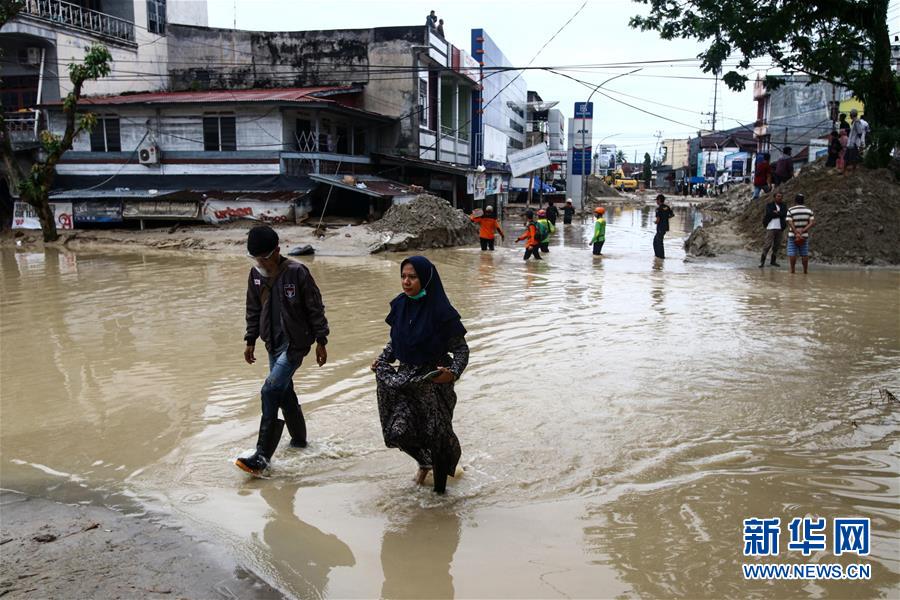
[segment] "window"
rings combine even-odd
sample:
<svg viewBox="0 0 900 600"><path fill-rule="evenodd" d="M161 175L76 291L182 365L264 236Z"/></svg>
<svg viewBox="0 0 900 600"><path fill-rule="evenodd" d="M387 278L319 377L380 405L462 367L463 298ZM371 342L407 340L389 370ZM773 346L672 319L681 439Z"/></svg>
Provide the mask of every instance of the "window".
<svg viewBox="0 0 900 600"><path fill-rule="evenodd" d="M117 152L121 151L120 131L120 122L118 116L101 116L97 118L97 122L90 134L90 143L92 152Z"/></svg>
<svg viewBox="0 0 900 600"><path fill-rule="evenodd" d="M353 152L354 155L366 155L368 150L367 145L367 140L366 129L358 127L354 129Z"/></svg>
<svg viewBox="0 0 900 600"><path fill-rule="evenodd" d="M427 80L419 79L419 110L420 126L427 128L428 126L428 85Z"/></svg>
<svg viewBox="0 0 900 600"><path fill-rule="evenodd" d="M524 127L520 124L512 119L509 120L509 125L511 129L519 133L524 133Z"/></svg>
<svg viewBox="0 0 900 600"><path fill-rule="evenodd" d="M203 117L203 125L204 151L236 151L236 121L234 116L222 115L215 115Z"/></svg>
<svg viewBox="0 0 900 600"><path fill-rule="evenodd" d="M318 148L315 132L312 120L305 118L297 118L295 133L298 151L307 153L316 152Z"/></svg>
<svg viewBox="0 0 900 600"><path fill-rule="evenodd" d="M148 31L155 34L164 35L166 22L166 0L147 0L148 24Z"/></svg>
<svg viewBox="0 0 900 600"><path fill-rule="evenodd" d="M344 125L338 125L336 128L336 152L339 154L350 154L350 147L349 128Z"/></svg>

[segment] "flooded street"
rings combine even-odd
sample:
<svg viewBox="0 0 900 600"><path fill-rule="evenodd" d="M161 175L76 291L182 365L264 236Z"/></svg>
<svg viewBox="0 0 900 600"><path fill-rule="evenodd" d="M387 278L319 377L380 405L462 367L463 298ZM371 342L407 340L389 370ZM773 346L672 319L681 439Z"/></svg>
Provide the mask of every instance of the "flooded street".
<svg viewBox="0 0 900 600"><path fill-rule="evenodd" d="M467 328L472 360L458 384L454 427L462 445L464 473L442 497L414 484L415 462L382 443L371 363L388 339L387 304L399 291L399 255L304 258L322 291L332 331L324 368L308 357L294 379L309 428L310 448L292 451L283 438L268 480L251 479L232 465L235 455L255 445L264 362L243 363L244 301L249 261L235 256L96 252L33 254L3 249L0 276L2 387L0 446L1 487L68 502L93 501L135 510L145 507L172 513L173 523L208 531L272 584L300 598L427 597L895 597L900 589L900 406L882 401L878 388L900 391L900 272L824 269L813 263L808 277L766 267L685 261L680 239L700 217L691 209L678 209L666 242L667 261L654 260L652 212L611 209L603 258L593 258L587 248L592 223L560 226L545 261L522 263L522 246L506 242L491 255L472 248L428 252ZM743 518L806 516L871 518L871 556L785 553L770 562L871 563L871 581L744 581Z"/></svg>

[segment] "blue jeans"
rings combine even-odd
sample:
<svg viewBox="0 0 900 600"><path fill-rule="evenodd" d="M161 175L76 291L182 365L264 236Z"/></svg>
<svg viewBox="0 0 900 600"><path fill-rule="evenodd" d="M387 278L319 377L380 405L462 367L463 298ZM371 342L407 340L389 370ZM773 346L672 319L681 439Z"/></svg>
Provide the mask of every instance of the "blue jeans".
<svg viewBox="0 0 900 600"><path fill-rule="evenodd" d="M290 360L288 354L288 346L284 345L273 352L269 353L270 372L266 379L261 391L262 407L262 414L264 419L276 419L278 415L278 410L281 405L287 391L293 388L292 376L302 363L302 358L295 363Z"/></svg>

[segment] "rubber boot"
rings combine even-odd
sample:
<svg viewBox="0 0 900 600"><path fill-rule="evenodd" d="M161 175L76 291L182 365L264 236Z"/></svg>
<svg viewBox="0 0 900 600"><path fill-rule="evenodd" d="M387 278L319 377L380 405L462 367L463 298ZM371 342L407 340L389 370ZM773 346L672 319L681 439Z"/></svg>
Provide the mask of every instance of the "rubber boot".
<svg viewBox="0 0 900 600"><path fill-rule="evenodd" d="M433 472L434 485L433 489L435 493L441 494L445 493L448 474L447 464L442 463L434 465Z"/></svg>
<svg viewBox="0 0 900 600"><path fill-rule="evenodd" d="M256 453L250 457L236 459L235 463L237 467L254 476L260 476L267 469L282 434L284 426L284 421L277 419L269 419L262 417L260 423Z"/></svg>
<svg viewBox="0 0 900 600"><path fill-rule="evenodd" d="M307 447L307 433L305 419L295 391L292 386L285 394L283 399L281 408L284 417L284 421L291 437L290 444L291 448L303 448Z"/></svg>

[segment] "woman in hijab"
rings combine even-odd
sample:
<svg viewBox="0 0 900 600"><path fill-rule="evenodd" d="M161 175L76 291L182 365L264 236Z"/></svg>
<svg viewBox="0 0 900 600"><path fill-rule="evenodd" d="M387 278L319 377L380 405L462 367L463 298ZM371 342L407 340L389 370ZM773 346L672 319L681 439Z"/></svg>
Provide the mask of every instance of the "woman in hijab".
<svg viewBox="0 0 900 600"><path fill-rule="evenodd" d="M467 366L469 350L464 338L466 331L457 312L448 299L435 266L423 256L412 256L401 262L401 282L403 291L390 304L391 308L386 320L390 327L390 340L379 357L373 362L372 369L376 373L378 405L385 445L403 450L418 462L417 483L422 484L429 470L433 470L435 492L444 493L448 475L454 475L461 453L459 442L452 428L452 418L456 400L454 384Z"/></svg>

